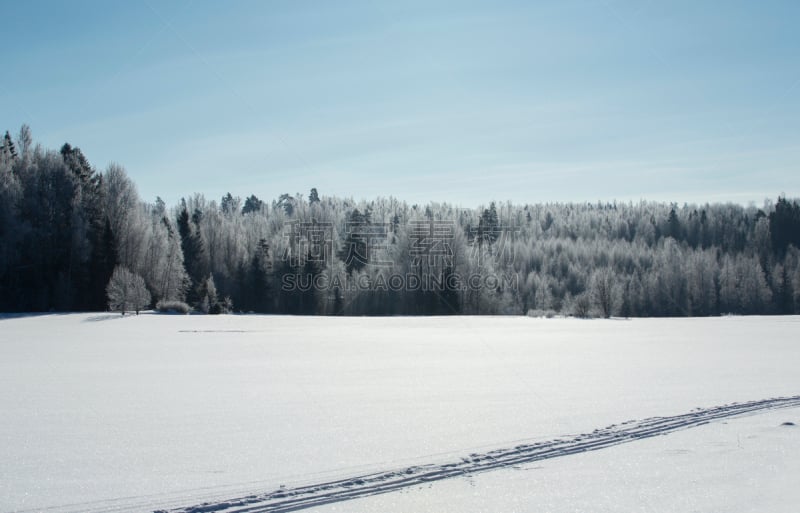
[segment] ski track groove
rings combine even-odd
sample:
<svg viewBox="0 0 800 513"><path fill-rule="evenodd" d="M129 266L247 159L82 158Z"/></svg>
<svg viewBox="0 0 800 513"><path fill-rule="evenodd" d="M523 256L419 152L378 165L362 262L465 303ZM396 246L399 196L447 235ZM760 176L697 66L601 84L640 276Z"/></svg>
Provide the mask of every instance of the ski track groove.
<svg viewBox="0 0 800 513"><path fill-rule="evenodd" d="M596 450L706 424L717 420L785 408L800 407L800 395L703 408L697 408L687 413L665 417L653 417L637 421L631 420L597 429L589 433L558 437L545 441L519 444L511 447L470 454L449 461L415 465L330 480L313 484L281 488L264 493L254 493L217 490L208 494L194 495L194 500L203 502L190 506L180 506L192 501L192 493L187 493L182 498L177 494L166 494L160 499L155 496L135 496L26 510L59 513L120 513L150 511L157 513L286 513L369 496L392 492L441 480L518 466L538 461Z"/></svg>
<svg viewBox="0 0 800 513"><path fill-rule="evenodd" d="M699 409L683 414L666 417L654 417L638 421L628 421L575 436L558 438L548 441L517 445L513 448L497 449L482 453L472 453L456 461L433 463L361 475L314 484L274 490L266 493L252 494L215 502L206 502L193 506L155 510L154 513L285 513L352 499L386 493L445 479L512 467L541 460L592 451L702 425L721 419L783 408L800 407L800 396L789 396Z"/></svg>

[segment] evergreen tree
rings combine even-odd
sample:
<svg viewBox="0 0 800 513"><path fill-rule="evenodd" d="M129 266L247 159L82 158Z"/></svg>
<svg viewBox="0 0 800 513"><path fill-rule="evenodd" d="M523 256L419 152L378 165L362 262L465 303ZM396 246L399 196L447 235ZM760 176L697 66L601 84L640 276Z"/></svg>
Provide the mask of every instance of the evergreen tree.
<svg viewBox="0 0 800 513"><path fill-rule="evenodd" d="M201 217L196 211L191 220L185 203L182 199L182 207L178 215L177 223L180 237L185 269L190 281L187 297L187 302L192 305L197 305L203 298L203 287L208 276L205 251L203 240L197 225Z"/></svg>
<svg viewBox="0 0 800 513"><path fill-rule="evenodd" d="M351 274L355 271L360 271L367 265L369 260L367 235L369 227L369 217L363 214L356 208L349 214L346 230L346 235L339 253L339 257L345 264L347 273Z"/></svg>
<svg viewBox="0 0 800 513"><path fill-rule="evenodd" d="M295 207L295 200L288 193L280 194L277 206L283 209L287 217L291 217L294 213Z"/></svg>
<svg viewBox="0 0 800 513"><path fill-rule="evenodd" d="M344 304L342 295L341 290L337 285L333 291L334 296L333 301L333 315L343 315Z"/></svg>
<svg viewBox="0 0 800 513"><path fill-rule="evenodd" d="M223 213L227 214L231 214L238 211L239 198L234 198L231 193L227 193L226 195L222 197L220 204L220 208Z"/></svg>
<svg viewBox="0 0 800 513"><path fill-rule="evenodd" d="M14 144L8 131L6 131L3 139L3 143L1 147L0 146L0 151L7 160L12 161L16 159L18 155Z"/></svg>
<svg viewBox="0 0 800 513"><path fill-rule="evenodd" d="M667 226L666 235L673 238L678 241L682 240L681 239L681 226L674 205L670 210L669 215L667 221Z"/></svg>
<svg viewBox="0 0 800 513"><path fill-rule="evenodd" d="M78 306L83 309L101 309L105 303L104 287L117 263L116 248L111 252L105 247L104 240L106 236L113 240L113 234L106 234L108 219L104 209L104 193L102 176L96 172L80 149L65 142L60 151L63 160L77 181L76 195L78 199L78 206L85 225L85 235L89 250L87 266L76 269L73 275L79 297Z"/></svg>
<svg viewBox="0 0 800 513"><path fill-rule="evenodd" d="M301 297L301 313L307 315L312 315L316 313L317 292L315 289L316 279L320 272L319 265L312 257L310 249L306 256L301 277L302 280L300 293Z"/></svg>
<svg viewBox="0 0 800 513"><path fill-rule="evenodd" d="M265 239L261 239L259 243L256 251L252 258L247 275L247 283L246 285L250 302L250 308L256 312L268 313L273 311L271 299L272 264L269 245Z"/></svg>
<svg viewBox="0 0 800 513"><path fill-rule="evenodd" d="M332 197L322 202L313 188L307 199L282 193L268 208L253 194L244 205L229 193L217 204L197 195L171 213L159 197L152 206L140 201L135 186L120 166L110 165L104 173L96 172L80 149L65 143L57 152L33 147L29 128L23 127L16 142L6 133L0 140L0 310L105 309L106 287L118 265L141 277L155 299L183 300L188 289L192 304L213 311L231 297L241 309L269 312L366 314L505 313L533 310L579 311L586 299L605 315L715 315L721 313L797 313L800 289L800 204L783 196L761 209L730 204L678 205L653 202L598 204L496 205L472 210L436 203L410 206L391 197L359 202ZM403 224L418 220L454 222L457 261L440 263L418 256L431 240L414 242ZM324 226L336 238L324 266L310 257L320 255L319 247L288 243L295 261L281 262L274 270L268 244L283 249L287 218L301 226ZM519 275L519 290L502 284L459 290L448 289L451 276L467 277ZM442 290L388 290L382 286L393 274L440 281ZM323 298L310 281L323 272L327 278L368 278L370 290L351 290L338 281ZM612 276L610 289L617 301L598 300L609 281L599 279L606 271ZM501 220L519 231L512 240L501 234ZM281 291L284 278L300 277L295 289ZM387 237L385 248L378 248L374 237Z"/></svg>
<svg viewBox="0 0 800 513"><path fill-rule="evenodd" d="M790 244L800 249L800 205L795 201L790 202L784 197L779 197L774 210L769 216L771 241L773 250L776 255L782 256Z"/></svg>
<svg viewBox="0 0 800 513"><path fill-rule="evenodd" d="M103 225L103 229L96 241L92 246L92 253L88 264L90 280L89 287L88 296L86 300L87 308L91 310L101 310L105 307L106 301L106 292L105 287L112 275L115 268L118 264L116 250L116 245L110 222L107 218Z"/></svg>
<svg viewBox="0 0 800 513"><path fill-rule="evenodd" d="M242 209L242 214L245 215L252 212L258 212L262 210L263 206L263 202L254 195L249 196L251 197L246 198L244 205Z"/></svg>
<svg viewBox="0 0 800 513"><path fill-rule="evenodd" d="M441 280L443 285L443 289L439 294L440 305L438 313L446 315L453 315L461 313L461 306L459 300L459 296L454 279L454 270L452 265L445 265L441 274Z"/></svg>

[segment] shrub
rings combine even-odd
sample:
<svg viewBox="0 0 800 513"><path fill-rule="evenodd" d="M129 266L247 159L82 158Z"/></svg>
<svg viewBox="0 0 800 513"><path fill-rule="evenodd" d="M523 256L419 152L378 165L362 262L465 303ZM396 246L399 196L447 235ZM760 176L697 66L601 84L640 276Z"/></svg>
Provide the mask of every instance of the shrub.
<svg viewBox="0 0 800 513"><path fill-rule="evenodd" d="M529 309L526 315L529 317L538 318L544 318L551 319L557 316L557 311L550 309Z"/></svg>
<svg viewBox="0 0 800 513"><path fill-rule="evenodd" d="M229 314L233 309L233 303L230 297L226 296L223 300L218 301L210 305L208 313L213 314Z"/></svg>
<svg viewBox="0 0 800 513"><path fill-rule="evenodd" d="M162 300L157 303L156 308L158 312L165 313L188 314L191 310L188 304L184 302L175 300Z"/></svg>

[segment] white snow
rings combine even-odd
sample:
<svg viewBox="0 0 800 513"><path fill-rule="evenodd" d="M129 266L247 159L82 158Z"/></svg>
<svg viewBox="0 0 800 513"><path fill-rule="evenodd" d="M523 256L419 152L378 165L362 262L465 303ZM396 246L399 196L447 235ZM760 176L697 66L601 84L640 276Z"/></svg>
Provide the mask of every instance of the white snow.
<svg viewBox="0 0 800 513"><path fill-rule="evenodd" d="M800 427L781 427L781 423L789 419L800 422L800 408L729 420L602 450L543 461L517 467L437 482L404 490L306 510L311 513L430 512L488 513L543 512L561 513L584 512L714 512L725 513L748 512L796 513L800 502Z"/></svg>
<svg viewBox="0 0 800 513"><path fill-rule="evenodd" d="M694 408L800 394L800 317L734 317L702 319L574 320L515 317L343 318L252 316L189 316L74 314L16 317L0 319L0 512L49 509L56 511L141 511L189 505L204 500L417 464L446 460L473 452L590 431L625 420L684 413ZM800 427L778 427L784 419L800 423L798 408L717 423L599 451L530 465L532 470L501 470L316 509L336 511L554 511L615 510L790 511L797 502L798 463Z"/></svg>

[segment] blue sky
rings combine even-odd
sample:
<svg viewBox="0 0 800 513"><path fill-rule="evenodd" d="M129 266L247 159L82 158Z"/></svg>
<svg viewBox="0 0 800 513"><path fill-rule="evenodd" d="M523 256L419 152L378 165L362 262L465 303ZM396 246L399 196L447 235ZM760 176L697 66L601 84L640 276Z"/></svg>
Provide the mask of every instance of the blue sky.
<svg viewBox="0 0 800 513"><path fill-rule="evenodd" d="M5 3L2 41L4 60L0 82L0 121L13 133L28 122L37 141L55 149L66 141L78 146L100 170L113 161L124 165L148 202L160 194L169 204L196 191L216 200L226 192L268 199L317 187L321 194L368 198L392 195L411 202L446 201L467 207L494 200L519 202L635 200L761 202L782 193L800 197L800 34L800 2L752 1L364 2L158 2L41 2Z"/></svg>

